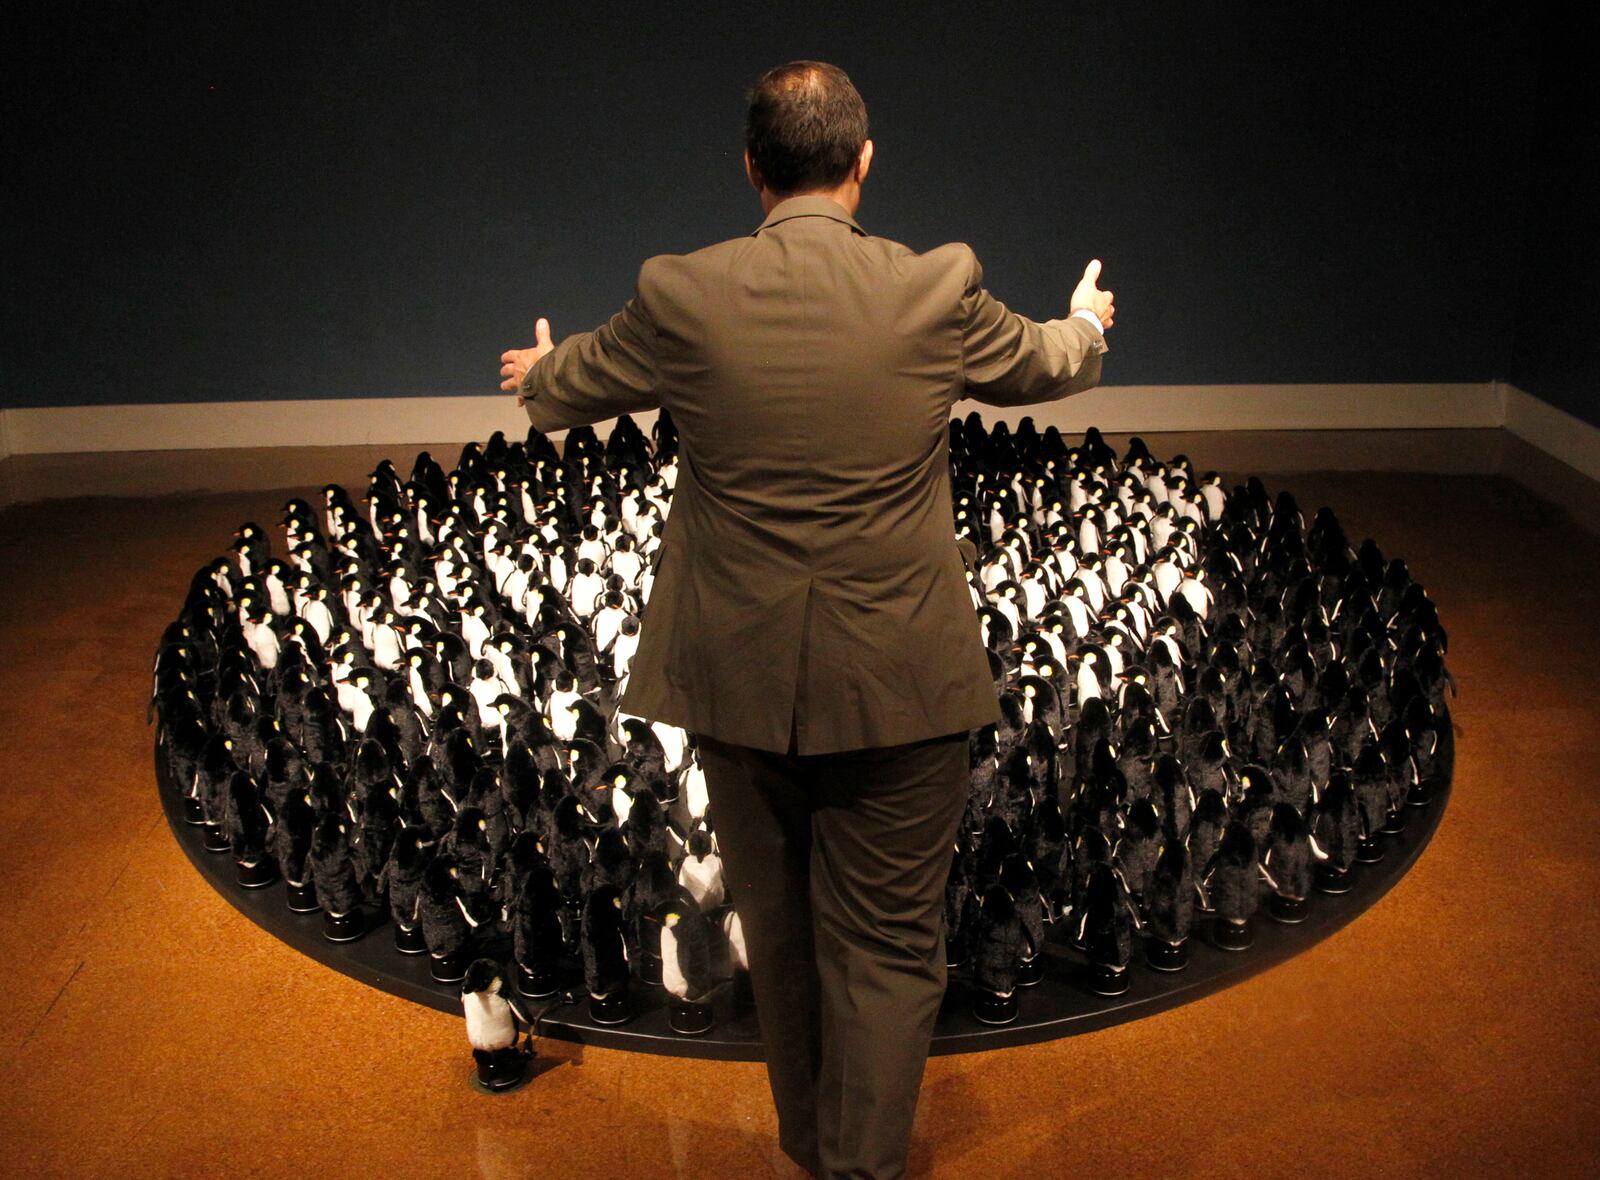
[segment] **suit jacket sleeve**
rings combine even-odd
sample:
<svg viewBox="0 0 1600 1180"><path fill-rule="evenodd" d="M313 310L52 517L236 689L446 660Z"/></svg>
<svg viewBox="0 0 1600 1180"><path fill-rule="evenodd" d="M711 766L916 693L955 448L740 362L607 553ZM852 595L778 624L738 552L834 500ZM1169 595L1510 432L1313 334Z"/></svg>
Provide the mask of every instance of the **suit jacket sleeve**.
<svg viewBox="0 0 1600 1180"><path fill-rule="evenodd" d="M660 407L654 351L658 333L647 311L644 293L648 263L641 270L634 296L607 323L594 330L566 337L547 355L529 368L519 389L531 424L546 433Z"/></svg>
<svg viewBox="0 0 1600 1180"><path fill-rule="evenodd" d="M1037 322L1012 312L983 288L981 265L969 249L971 267L963 296L963 373L965 396L991 405L1015 405L1054 400L1089 389L1100 383L1101 355L1108 350L1103 336L1081 316Z"/></svg>

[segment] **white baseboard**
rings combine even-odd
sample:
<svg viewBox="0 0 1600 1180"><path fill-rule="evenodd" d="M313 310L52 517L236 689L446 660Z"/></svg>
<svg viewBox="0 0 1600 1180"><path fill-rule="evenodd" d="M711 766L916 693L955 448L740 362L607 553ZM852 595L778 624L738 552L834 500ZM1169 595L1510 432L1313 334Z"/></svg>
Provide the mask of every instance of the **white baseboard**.
<svg viewBox="0 0 1600 1180"><path fill-rule="evenodd" d="M952 408L959 417L977 409L988 423L1032 417L1041 430L1053 425L1071 435L1095 424L1110 434L1164 436L1175 445L1188 436L1203 436L1209 465L1264 472L1311 470L1383 470L1508 475L1600 532L1600 430L1512 386L1497 382L1470 384L1155 386L1111 386L1052 403L1004 408L963 400ZM485 439L497 429L516 439L526 432L526 419L507 396L482 396L0 409L0 505L78 495L91 483L104 494L149 495L185 490L276 487L334 479L336 464L354 464L344 478L353 478L380 458L425 446L447 452L464 441ZM653 411L634 416L647 433L657 416ZM123 456L110 466L97 457L111 451Z"/></svg>
<svg viewBox="0 0 1600 1180"><path fill-rule="evenodd" d="M987 423L1003 419L1012 424L1030 414L1040 429L1054 424L1061 431L1079 433L1092 424L1107 432L1246 431L1357 429L1430 429L1495 428L1501 424L1500 404L1490 383L1455 384L1301 384L1267 385L1105 386L1055 402L1006 409L963 399L952 410L959 416L978 409Z"/></svg>
<svg viewBox="0 0 1600 1180"><path fill-rule="evenodd" d="M1498 387L1501 399L1504 429L1573 468L1592 480L1600 481L1600 429L1514 386L1502 383Z"/></svg>
<svg viewBox="0 0 1600 1180"><path fill-rule="evenodd" d="M527 421L507 395L238 402L12 409L5 412L8 454L25 454L423 443L485 439L497 429L514 438L526 433ZM1490 383L1461 384L1146 386L1108 386L1056 402L1007 409L961 400L952 411L961 417L976 408L986 420L1015 422L1030 413L1041 429L1049 425L1077 432L1092 424L1116 432L1140 431L1476 428L1501 426L1502 411L1497 389ZM634 416L646 432L656 415L652 412Z"/></svg>
<svg viewBox="0 0 1600 1180"><path fill-rule="evenodd" d="M260 401L25 408L8 410L11 449L15 455L262 447L337 446L485 439L497 429L517 438L526 433L527 419L508 396L486 396Z"/></svg>

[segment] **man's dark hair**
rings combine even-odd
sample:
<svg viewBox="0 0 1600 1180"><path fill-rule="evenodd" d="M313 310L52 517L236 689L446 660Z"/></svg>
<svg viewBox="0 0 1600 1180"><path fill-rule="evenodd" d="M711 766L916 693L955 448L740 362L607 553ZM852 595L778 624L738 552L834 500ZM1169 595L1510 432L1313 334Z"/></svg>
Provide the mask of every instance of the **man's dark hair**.
<svg viewBox="0 0 1600 1180"><path fill-rule="evenodd" d="M762 75L750 90L746 129L746 148L768 190L784 195L838 186L850 173L867 137L868 125L864 102L844 71L826 62L802 60L775 67Z"/></svg>

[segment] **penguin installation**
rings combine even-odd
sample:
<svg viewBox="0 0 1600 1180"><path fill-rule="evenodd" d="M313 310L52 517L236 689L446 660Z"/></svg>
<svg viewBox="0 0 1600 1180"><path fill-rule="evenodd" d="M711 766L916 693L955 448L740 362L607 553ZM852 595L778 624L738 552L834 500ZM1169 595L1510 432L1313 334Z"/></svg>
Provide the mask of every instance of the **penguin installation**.
<svg viewBox="0 0 1600 1180"><path fill-rule="evenodd" d="M434 980L457 983L481 954L507 962L520 995L551 998L581 981L594 1023L625 1024L645 991L663 988L673 1030L688 1037L710 1029L715 995L747 995L740 921L724 891L714 821L691 734L617 710L640 634L679 465L678 436L665 409L647 436L624 415L603 444L590 426L570 430L561 453L544 434L466 444L450 473L423 451L405 480L387 459L372 473L361 504L336 484L284 505L282 557L259 523L241 525L229 554L202 566L157 648L152 706L164 776L210 851L234 858L240 888L282 887L290 910L321 913L325 937L348 942L385 930L398 954L427 955ZM1447 635L1423 586L1369 539L1354 547L1327 508L1307 522L1291 494L1196 473L1185 456L1159 461L1137 437L1121 459L1093 428L1075 445L1024 417L1015 430L972 414L949 423L955 537L969 556L967 578L1003 719L970 734L971 788L945 897L946 953L972 998L967 1016L993 1026L1017 1020L1021 993L1045 977L1047 940L1092 993L1126 992L1131 969L1184 971L1192 938L1244 953L1259 921L1302 922L1316 893L1339 894L1446 785Z"/></svg>

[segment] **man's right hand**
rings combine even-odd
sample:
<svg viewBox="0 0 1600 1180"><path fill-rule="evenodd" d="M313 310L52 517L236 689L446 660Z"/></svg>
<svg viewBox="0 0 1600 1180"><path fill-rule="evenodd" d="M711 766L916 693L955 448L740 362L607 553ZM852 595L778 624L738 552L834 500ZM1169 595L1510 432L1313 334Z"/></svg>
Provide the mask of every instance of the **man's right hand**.
<svg viewBox="0 0 1600 1180"><path fill-rule="evenodd" d="M1111 328L1114 318L1114 297L1112 292L1099 290L1096 285L1102 269L1101 261L1096 259L1089 262L1080 281L1072 293L1068 314L1081 310L1088 310L1098 318L1104 328Z"/></svg>

